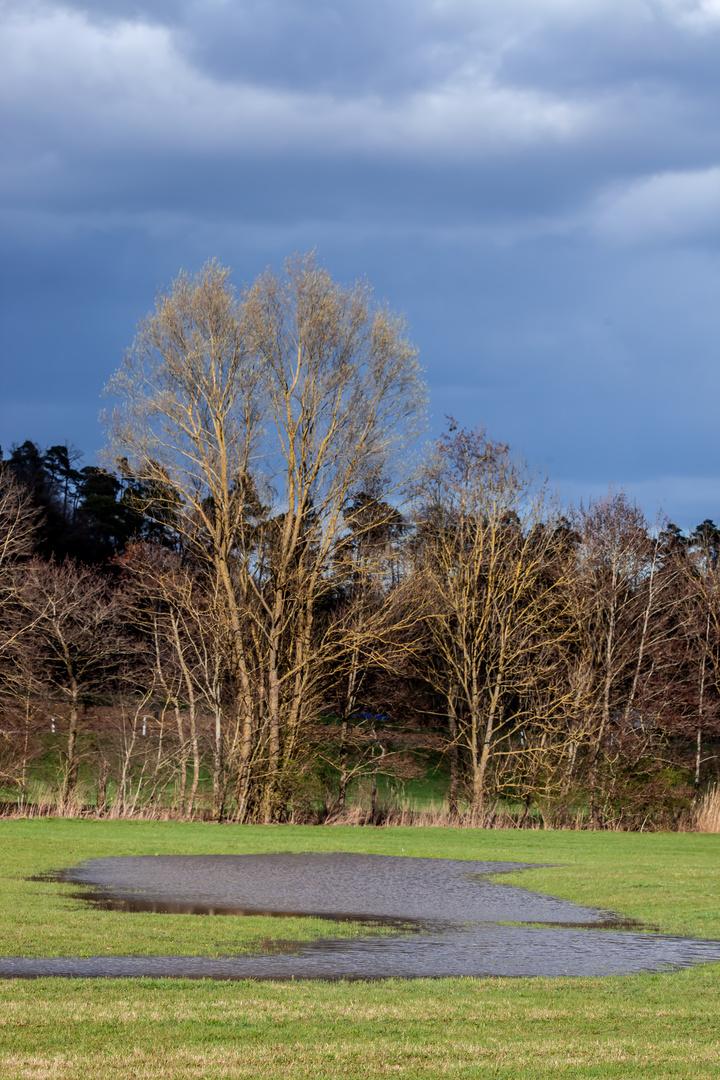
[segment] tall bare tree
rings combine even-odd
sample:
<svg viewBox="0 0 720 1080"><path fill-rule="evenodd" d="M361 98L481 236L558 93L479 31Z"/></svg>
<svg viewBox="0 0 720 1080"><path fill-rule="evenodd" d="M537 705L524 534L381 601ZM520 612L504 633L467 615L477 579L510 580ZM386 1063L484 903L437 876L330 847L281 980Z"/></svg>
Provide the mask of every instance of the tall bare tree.
<svg viewBox="0 0 720 1080"><path fill-rule="evenodd" d="M79 765L78 736L81 709L89 694L108 688L123 659L134 649L123 633L122 624L123 597L119 591L110 589L108 581L96 569L66 560L62 565L34 558L24 567L17 589L18 605L31 629L15 642L15 649L23 652L22 665L30 674L37 692L46 696L52 703L66 729L67 737L61 795L61 804L71 799L77 782Z"/></svg>
<svg viewBox="0 0 720 1080"><path fill-rule="evenodd" d="M556 663L551 645L556 646L569 635L563 574L547 576L548 564L557 558L555 537L546 522L553 512L543 486L528 467L504 445L490 440L483 430L459 430L451 422L450 433L442 437L428 461L417 486L417 572L427 599L427 623L434 646L434 661L426 666L427 674L444 698L448 718L451 754L457 746L469 764L469 799L474 820L482 822L486 806L489 766L502 738L536 718L532 715L533 690Z"/></svg>
<svg viewBox="0 0 720 1080"><path fill-rule="evenodd" d="M648 700L647 680L658 675L652 657L658 655L658 646L668 627L662 616L668 605L673 603L672 575L661 573L661 543L658 529L654 535L640 508L631 502L624 492L611 491L577 511L575 526L580 538L574 596L580 642L579 663L584 672L585 696L582 708L583 729L588 742L587 779L591 828L602 824L603 762L610 774L622 743L637 730L641 749L646 748L648 734L641 705Z"/></svg>
<svg viewBox="0 0 720 1080"><path fill-rule="evenodd" d="M177 540L192 557L210 566L218 584L240 732L235 760L237 816L240 821L251 815L270 821L282 813L285 780L302 745L303 726L317 714L329 650L337 647L323 633L318 615L328 589L339 535L349 527L344 508L351 492L372 481L379 497L389 497L402 480L395 455L414 434L425 399L415 353L405 337L401 320L373 302L368 285L340 288L310 255L289 260L282 276L267 273L238 295L230 285L228 271L211 262L196 278L181 277L140 325L136 342L109 388L120 400L110 419L112 454L127 459L135 477L172 494Z"/></svg>

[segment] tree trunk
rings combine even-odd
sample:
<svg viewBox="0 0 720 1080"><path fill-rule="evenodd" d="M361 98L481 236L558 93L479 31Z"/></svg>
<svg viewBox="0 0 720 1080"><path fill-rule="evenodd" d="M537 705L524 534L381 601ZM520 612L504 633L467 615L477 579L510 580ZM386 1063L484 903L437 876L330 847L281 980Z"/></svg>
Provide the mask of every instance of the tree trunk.
<svg viewBox="0 0 720 1080"><path fill-rule="evenodd" d="M158 744L154 771L153 772L152 787L149 802L150 805L155 805L158 800L158 790L161 778L161 769L164 732L165 714L168 702L166 701L162 708L158 706L156 710L156 720L159 728L158 739Z"/></svg>
<svg viewBox="0 0 720 1080"><path fill-rule="evenodd" d="M223 746L222 715L220 707L216 704L215 713L215 734L213 764L213 806L212 817L214 821L222 821L224 814L225 788L223 774Z"/></svg>
<svg viewBox="0 0 720 1080"><path fill-rule="evenodd" d="M500 689L497 685L492 698L483 740L479 763L474 777L473 788L473 824L481 825L485 807L485 780L488 764L490 760Z"/></svg>
<svg viewBox="0 0 720 1080"><path fill-rule="evenodd" d="M568 761L563 778L561 786L561 794L563 801L567 797L574 772L577 756L577 740L571 739L568 748Z"/></svg>
<svg viewBox="0 0 720 1080"><path fill-rule="evenodd" d="M186 791L187 777L187 750L183 723L181 711L179 705L179 701L176 697L174 700L174 708L178 733L180 753L179 758L180 784L177 801L177 805L178 811L181 816L184 814Z"/></svg>
<svg viewBox="0 0 720 1080"><path fill-rule="evenodd" d="M347 790L348 785L347 748L348 723L354 712L357 701L357 685L359 649L355 641L352 649L343 721L341 727L340 754L340 772L338 798L337 805L340 812L344 812L346 806Z"/></svg>
<svg viewBox="0 0 720 1080"><path fill-rule="evenodd" d="M235 820L241 824L246 821L249 809L251 778L251 764L254 740L254 732L255 728L252 712L248 708L243 712L240 757L236 786L236 807Z"/></svg>
<svg viewBox="0 0 720 1080"><path fill-rule="evenodd" d="M100 774L98 782L96 805L96 812L99 816L104 814L106 808L107 794L107 782L109 767L107 760L103 758L102 768Z"/></svg>
<svg viewBox="0 0 720 1080"><path fill-rule="evenodd" d="M611 609L610 622L606 640L605 675L603 689L601 723L594 742L589 777L589 822L591 830L596 831L600 826L598 803L599 771L600 756L603 739L610 724L610 703L613 674L613 656L616 613L614 596L616 585L615 573L613 579L613 601Z"/></svg>
<svg viewBox="0 0 720 1080"><path fill-rule="evenodd" d="M200 757L196 723L196 714L194 696L189 706L190 733L193 762L193 771L192 782L186 808L185 820L191 820L193 812L199 784L200 766Z"/></svg>
<svg viewBox="0 0 720 1080"><path fill-rule="evenodd" d="M268 758L268 771L263 800L263 820L266 825L274 820L276 808L275 804L278 784L280 756L280 682L277 668L278 654L277 627L275 627L271 636L268 679L269 733Z"/></svg>
<svg viewBox="0 0 720 1080"><path fill-rule="evenodd" d="M341 813L345 811L348 780L347 757L347 740L348 724L346 719L342 722L341 731L340 756L340 772L338 798L337 806Z"/></svg>
<svg viewBox="0 0 720 1080"><path fill-rule="evenodd" d="M61 795L61 804L64 810L73 796L77 782L78 771L77 752L77 737L79 708L78 703L78 686L76 681L73 677L70 682L71 697L70 702L70 714L67 751L67 765Z"/></svg>
<svg viewBox="0 0 720 1080"><path fill-rule="evenodd" d="M696 753L693 802L697 802L699 796L701 769L701 748L706 676L706 662L709 640L710 616L708 612L706 624L706 640L701 662L698 707L698 723L696 741Z"/></svg>
<svg viewBox="0 0 720 1080"><path fill-rule="evenodd" d="M27 794L27 774L29 743L30 727L30 698L28 693L25 703L25 718L22 765L20 788L20 810L24 810Z"/></svg>
<svg viewBox="0 0 720 1080"><path fill-rule="evenodd" d="M176 652L186 689L190 730L190 740L193 763L193 776L190 792L186 803L185 816L186 820L190 820L192 816L199 783L200 765L199 745L197 735L195 690L191 673L188 667L180 638L177 619L174 613L170 615Z"/></svg>
<svg viewBox="0 0 720 1080"><path fill-rule="evenodd" d="M459 815L458 799L459 777L459 758L457 721L454 690L448 699L448 712L450 739L448 753L450 770L448 800L448 809L451 818L455 818Z"/></svg>
<svg viewBox="0 0 720 1080"><path fill-rule="evenodd" d="M485 780L487 769L491 754L494 734L497 724L504 675L505 645L504 639L501 646L496 674L492 691L479 761L475 769L473 779L473 799L472 820L474 825L481 825L485 807Z"/></svg>
<svg viewBox="0 0 720 1080"><path fill-rule="evenodd" d="M112 809L112 817L125 817L127 802L127 792L131 762L137 736L138 713L133 714L130 740L125 742L117 799Z"/></svg>

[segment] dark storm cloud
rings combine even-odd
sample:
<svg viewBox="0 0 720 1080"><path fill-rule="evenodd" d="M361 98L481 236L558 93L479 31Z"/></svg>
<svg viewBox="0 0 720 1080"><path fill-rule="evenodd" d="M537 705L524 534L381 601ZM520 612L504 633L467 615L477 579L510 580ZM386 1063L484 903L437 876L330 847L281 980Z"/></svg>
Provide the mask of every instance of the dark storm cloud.
<svg viewBox="0 0 720 1080"><path fill-rule="evenodd" d="M246 279L291 251L316 246L334 274L349 281L365 273L392 304L406 311L428 370L436 429L446 411L512 439L580 494L625 481L650 504L665 487L679 514L720 514L720 449L716 248L720 223L720 129L717 124L720 5L716 0L390 0L302 2L298 0L24 3L3 7L4 240L6 393L0 409L0 443L29 436L46 442L68 437L92 450L102 441L94 425L99 392L130 340L137 318L181 267L192 270L216 254Z"/></svg>
<svg viewBox="0 0 720 1080"><path fill-rule="evenodd" d="M715 100L708 94L703 64L719 34L677 19L688 6L656 5L656 16L648 21L646 5L537 3L509 0L502 4L301 4L263 3L211 3L16 7L8 18L5 128L11 148L5 175L6 193L24 205L128 209L173 203L212 215L238 185L246 198L254 177L282 173L290 188L297 170L299 198L327 195L331 214L347 189L349 209L382 217L395 212L397 190L406 214L416 207L419 220L442 224L466 214L492 221L501 209L519 219L562 209L571 217L605 185L663 171L706 168L720 158L720 129L712 122ZM673 42L685 62L668 69L643 70L641 44L651 45L659 37ZM210 198L205 176L214 176Z"/></svg>
<svg viewBox="0 0 720 1080"><path fill-rule="evenodd" d="M302 4L295 0L240 0L234 3L183 2L174 0L129 4L121 0L66 3L95 21L114 19L156 22L174 29L179 47L200 66L217 77L299 88L330 88L336 93L372 90L391 92L426 86L455 73L462 65L478 65L500 72L507 81L556 89L598 88L621 82L683 80L686 89L718 81L716 41L703 30L711 29L718 12L711 3L623 3L617 0L601 3L559 3L525 0L420 3L415 0L371 0L354 5L341 0Z"/></svg>

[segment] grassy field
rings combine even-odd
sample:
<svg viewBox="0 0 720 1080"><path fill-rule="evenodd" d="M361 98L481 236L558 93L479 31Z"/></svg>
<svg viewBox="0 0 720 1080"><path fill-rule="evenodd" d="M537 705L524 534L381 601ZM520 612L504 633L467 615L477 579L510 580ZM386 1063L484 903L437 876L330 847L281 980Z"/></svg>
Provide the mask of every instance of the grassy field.
<svg viewBox="0 0 720 1080"><path fill-rule="evenodd" d="M48 979L0 982L0 1078L249 1077L492 1077L525 1080L551 1076L613 1078L716 1078L720 1073L720 964L673 973L600 979L392 980L376 983L224 983L161 980L69 981ZM208 918L94 911L69 898L65 887L24 879L101 855L129 854L336 850L415 856L516 860L558 864L501 879L628 915L665 931L720 938L720 836L712 835L284 827L242 827L171 823L62 820L0 821L0 953L7 955L73 955L109 953L228 953L256 947L269 937L295 940L329 934L366 932L364 928L318 920Z"/></svg>

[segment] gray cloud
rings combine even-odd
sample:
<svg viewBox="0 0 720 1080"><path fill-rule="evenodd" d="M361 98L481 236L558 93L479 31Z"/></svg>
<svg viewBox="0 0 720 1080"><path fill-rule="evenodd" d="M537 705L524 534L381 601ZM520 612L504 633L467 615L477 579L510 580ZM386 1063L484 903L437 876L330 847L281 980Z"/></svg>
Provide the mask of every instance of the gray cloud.
<svg viewBox="0 0 720 1080"><path fill-rule="evenodd" d="M428 369L436 427L448 411L467 424L482 420L547 465L579 493L610 481L631 483L648 500L663 479L682 514L714 515L720 470L717 288L720 144L717 116L720 4L715 0L369 0L364 4L276 0L4 4L0 84L4 105L4 346L10 371L0 412L0 438L74 439L92 449L101 441L94 424L99 392L158 287L216 253L246 279L290 251L314 246L344 281L366 273L393 305L406 310ZM27 430L34 409L39 429Z"/></svg>

